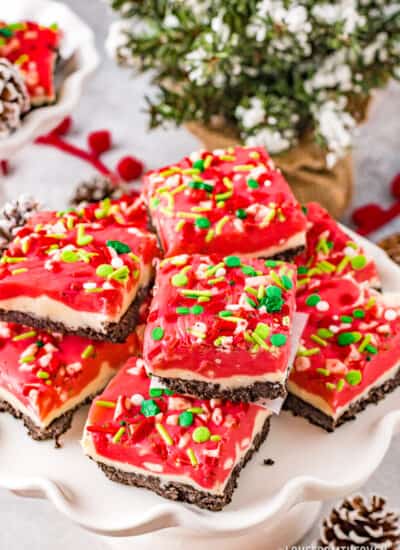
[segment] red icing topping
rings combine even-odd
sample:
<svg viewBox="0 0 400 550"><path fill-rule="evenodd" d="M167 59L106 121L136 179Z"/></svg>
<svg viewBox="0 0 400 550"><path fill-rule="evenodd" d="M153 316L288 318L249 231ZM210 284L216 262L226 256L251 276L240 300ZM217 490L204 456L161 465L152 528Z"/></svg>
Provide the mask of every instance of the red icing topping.
<svg viewBox="0 0 400 550"><path fill-rule="evenodd" d="M55 100L54 77L54 69L61 37L60 31L56 28L44 27L34 22L29 21L9 25L0 21L0 57L5 57L11 62L17 65L25 81L33 105L40 105L44 103L50 103Z"/></svg>
<svg viewBox="0 0 400 550"><path fill-rule="evenodd" d="M131 197L123 197L116 201L105 200L77 211L55 212L41 212L31 218L26 226L22 228L1 259L0 272L0 294L2 299L24 296L35 297L43 295L63 303L75 310L118 315L124 313L122 309L125 295L138 287L142 271L150 266L157 253L156 237L145 230L147 219L142 200ZM114 242L115 249L109 242Z"/></svg>
<svg viewBox="0 0 400 550"><path fill-rule="evenodd" d="M349 274L359 283L367 281L371 284L379 284L379 278L374 261L366 256L361 246L349 237L323 207L316 203L309 203L306 208L308 224L306 250L294 259L298 267L298 292L307 291L314 283L314 279L330 279L332 275L341 275Z"/></svg>
<svg viewBox="0 0 400 550"><path fill-rule="evenodd" d="M235 256L223 258L217 256L183 255L162 261L158 270L153 301L145 332L144 355L151 371L162 376L168 376L168 369L180 368L195 373L204 378L228 378L238 375L258 376L267 373L286 370L290 347L290 334L294 305L295 270L291 264L269 260L241 259Z"/></svg>
<svg viewBox="0 0 400 550"><path fill-rule="evenodd" d="M157 391L158 397L150 394L150 381L143 367L143 361L131 359L91 407L86 430L86 437L91 437L97 454L106 459L120 462L146 470L149 475L167 475L186 476L205 489L210 489L227 480L231 473L239 450L244 453L251 445L257 414L263 411L260 407L243 403L237 404L219 400L206 401L187 396L183 397L168 391ZM202 431L204 442L197 442L198 436ZM186 421L186 425L180 425L183 417ZM140 404L144 397L145 403Z"/></svg>
<svg viewBox="0 0 400 550"><path fill-rule="evenodd" d="M298 309L310 315L308 323L303 334L300 348L289 380L308 392L320 397L329 404L333 411L352 400L387 371L398 363L398 352L400 344L400 309L384 306L381 294L369 289L367 284L360 285L348 275L343 278L334 278L315 281L312 288L298 296Z"/></svg>
<svg viewBox="0 0 400 550"><path fill-rule="evenodd" d="M125 344L111 344L104 342L94 342L88 339L70 335L64 335L35 330L21 325L0 322L0 386L12 394L24 405L42 419L46 418L52 411L56 411L68 401L81 393L98 376L102 362L107 362L111 368L119 368L131 354L138 352L139 344L135 333L131 334Z"/></svg>
<svg viewBox="0 0 400 550"><path fill-rule="evenodd" d="M237 147L216 153L202 152L195 161L187 158L176 164L149 173L145 179L145 191L154 224L160 237L162 246L167 256L185 253L254 254L275 246L280 246L291 237L305 231L306 221L300 207L280 171L276 170L266 151L262 148L249 148Z"/></svg>

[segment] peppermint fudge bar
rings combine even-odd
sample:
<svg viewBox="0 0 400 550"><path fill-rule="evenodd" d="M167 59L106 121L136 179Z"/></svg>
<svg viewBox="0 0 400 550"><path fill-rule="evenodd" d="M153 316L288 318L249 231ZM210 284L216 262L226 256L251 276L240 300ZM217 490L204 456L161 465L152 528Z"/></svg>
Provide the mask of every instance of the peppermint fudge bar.
<svg viewBox="0 0 400 550"><path fill-rule="evenodd" d="M4 57L17 66L25 82L30 98L32 106L36 107L53 103L56 99L56 94L54 78L55 68L62 36L57 26L46 27L31 21L9 23L0 22L0 57Z"/></svg>
<svg viewBox="0 0 400 550"><path fill-rule="evenodd" d="M133 486L146 488L168 499L187 502L212 511L220 510L230 502L241 470L259 448L268 434L270 413L267 409L248 404L236 404L216 399L206 401L191 397L178 395L151 384L141 359L131 359L91 406L82 442L85 454L94 460L111 480Z"/></svg>
<svg viewBox="0 0 400 550"><path fill-rule="evenodd" d="M236 147L225 150L194 153L176 164L150 172L145 178L145 194L152 220L165 255L170 256L186 253L197 253L227 255L231 254L253 257L276 257L287 260L304 248L305 240L306 220L298 203L280 171L276 169L265 149Z"/></svg>
<svg viewBox="0 0 400 550"><path fill-rule="evenodd" d="M285 396L291 340L291 329L295 304L295 269L293 265L274 260L242 259L237 256L225 256L180 255L162 260L157 272L155 289L144 337L144 356L149 372L158 377L171 389L181 393L194 395L201 398L224 398L234 401L255 401L261 398L273 398Z"/></svg>
<svg viewBox="0 0 400 550"><path fill-rule="evenodd" d="M132 333L124 344L109 344L75 336L36 330L19 324L0 322L0 411L9 412L17 418L22 419L31 437L36 440L53 439L57 441L59 436L69 429L75 410L103 390L110 379L131 355L138 352L139 344L136 333Z"/></svg>
<svg viewBox="0 0 400 550"><path fill-rule="evenodd" d="M293 260L298 267L298 292L307 291L322 278L329 278L333 276L342 276L349 274L359 283L367 282L371 286L377 288L381 287L376 265L373 259L367 255L360 244L356 243L339 225L322 206L316 203L309 203L304 209L307 219L306 249Z"/></svg>
<svg viewBox="0 0 400 550"><path fill-rule="evenodd" d="M37 328L77 334L86 337L114 342L123 342L136 325L140 303L145 298L153 277L152 262L158 252L156 237L144 228L146 222L140 201L127 196L113 202L108 199L81 209L59 212L43 211L32 216L9 245L0 261L0 319L25 324Z"/></svg>
<svg viewBox="0 0 400 550"><path fill-rule="evenodd" d="M345 422L352 419L370 403L376 403L400 384L400 308L391 297L388 301L393 305L386 305L385 297L368 287L368 283L359 284L350 275L322 280L319 288L298 297L298 309L310 315L288 383L289 395L284 407L331 432Z"/></svg>

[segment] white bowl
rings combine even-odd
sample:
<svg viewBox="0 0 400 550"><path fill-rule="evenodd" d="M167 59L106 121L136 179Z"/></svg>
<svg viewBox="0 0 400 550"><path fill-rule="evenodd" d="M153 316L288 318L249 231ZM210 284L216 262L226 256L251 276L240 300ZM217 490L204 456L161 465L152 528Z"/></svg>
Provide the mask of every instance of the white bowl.
<svg viewBox="0 0 400 550"><path fill-rule="evenodd" d="M55 104L35 109L24 118L21 127L8 137L0 140L0 159L8 159L24 146L33 141L36 137L49 131L59 124L64 118L72 113L78 102L83 92L84 86L90 74L94 72L99 63L99 58L95 46L95 39L92 30L74 13L63 3L50 0L10 0L1 3L0 12L0 20L12 22L24 20L33 20L45 25L57 22L64 34L61 45L60 53L63 60L68 60L60 69L57 79L60 83Z"/></svg>
<svg viewBox="0 0 400 550"><path fill-rule="evenodd" d="M36 495L48 498L58 510L83 527L100 533L112 535L139 535L173 527L188 529L207 536L245 535L256 532L254 528L269 527L287 515L289 510L297 503L322 500L343 496L360 488L380 464L400 423L400 393L396 391L376 406L371 406L358 416L357 420L346 424L330 435L301 418L295 418L288 412L272 419L270 436L241 474L237 490L230 505L218 513L201 510L189 505L171 502L143 489L128 487L109 481L95 464L84 456L79 444L86 411L81 411L75 418L72 430L65 435L62 449L56 450L52 442L38 443L29 439L21 423L7 415L0 416L0 486L24 495ZM400 269L377 246L349 232L353 239L361 241L365 250L376 259L385 291L400 292ZM275 459L275 464L269 467L262 465L265 458Z"/></svg>

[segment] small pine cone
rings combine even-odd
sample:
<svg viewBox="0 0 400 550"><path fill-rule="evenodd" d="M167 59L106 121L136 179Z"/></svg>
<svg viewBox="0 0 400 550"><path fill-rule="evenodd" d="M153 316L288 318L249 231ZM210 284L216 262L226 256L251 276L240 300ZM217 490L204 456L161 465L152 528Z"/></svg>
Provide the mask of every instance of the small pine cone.
<svg viewBox="0 0 400 550"><path fill-rule="evenodd" d="M378 243L380 247L384 249L385 251L393 261L400 265L400 233L396 233L384 239Z"/></svg>
<svg viewBox="0 0 400 550"><path fill-rule="evenodd" d="M5 58L0 58L0 138L6 137L20 127L22 117L30 108L30 102L29 95L22 77L17 68Z"/></svg>
<svg viewBox="0 0 400 550"><path fill-rule="evenodd" d="M105 198L118 199L127 192L127 188L122 184L116 184L108 177L95 175L89 180L81 182L77 187L73 196L71 197L70 202L71 206L76 207L84 206L90 203L95 203L105 199Z"/></svg>
<svg viewBox="0 0 400 550"><path fill-rule="evenodd" d="M4 251L17 232L26 222L39 208L39 203L31 197L21 195L18 199L6 203L0 211L0 254Z"/></svg>
<svg viewBox="0 0 400 550"><path fill-rule="evenodd" d="M328 517L324 519L318 544L319 549L331 550L338 549L342 550L346 549L381 550L392 550L400 548L400 532L398 527L399 519L397 514L385 510L386 501L381 497L375 495L371 497L369 504L361 495L346 499L337 507L333 509Z"/></svg>

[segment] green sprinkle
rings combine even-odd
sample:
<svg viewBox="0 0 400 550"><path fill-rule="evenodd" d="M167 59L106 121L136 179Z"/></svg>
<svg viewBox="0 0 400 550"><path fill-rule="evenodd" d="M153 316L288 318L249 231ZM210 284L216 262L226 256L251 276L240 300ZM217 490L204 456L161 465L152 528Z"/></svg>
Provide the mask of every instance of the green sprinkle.
<svg viewBox="0 0 400 550"><path fill-rule="evenodd" d="M351 267L352 265L353 269L358 270L362 269L366 266L367 262L367 260L365 256L363 255L359 255L351 258Z"/></svg>
<svg viewBox="0 0 400 550"><path fill-rule="evenodd" d="M83 351L81 354L81 358L86 359L93 356L95 353L95 349L93 345L88 345Z"/></svg>
<svg viewBox="0 0 400 550"><path fill-rule="evenodd" d="M360 384L362 380L362 375L360 371L356 370L349 370L345 377L347 382L351 385L354 386Z"/></svg>
<svg viewBox="0 0 400 550"><path fill-rule="evenodd" d="M96 406L98 406L106 408L114 408L116 407L116 403L114 402L103 400L99 400L95 401Z"/></svg>
<svg viewBox="0 0 400 550"><path fill-rule="evenodd" d="M252 189L257 189L259 187L259 183L254 179L253 178L249 178L247 182L248 187Z"/></svg>
<svg viewBox="0 0 400 550"><path fill-rule="evenodd" d="M186 307L177 307L176 309L176 313L180 315L186 315L190 313L190 308Z"/></svg>
<svg viewBox="0 0 400 550"><path fill-rule="evenodd" d="M366 334L358 349L358 351L363 352L366 348L370 342L372 338L370 334Z"/></svg>
<svg viewBox="0 0 400 550"><path fill-rule="evenodd" d="M192 434L192 439L197 443L203 443L207 442L210 438L211 434L209 429L208 428L204 426L200 426L195 429Z"/></svg>
<svg viewBox="0 0 400 550"><path fill-rule="evenodd" d="M317 335L321 338L325 339L326 338L331 338L334 334L333 332L328 329L324 328L321 328L317 330Z"/></svg>
<svg viewBox="0 0 400 550"><path fill-rule="evenodd" d="M340 334L339 334L337 338L337 341L340 346L345 346L358 342L361 338L362 337L360 333L356 332L344 332Z"/></svg>
<svg viewBox="0 0 400 550"><path fill-rule="evenodd" d="M204 413L204 410L200 407L192 407L188 409L187 408L187 412L190 412L194 414L200 414Z"/></svg>
<svg viewBox="0 0 400 550"><path fill-rule="evenodd" d="M300 348L297 353L297 356L301 356L308 357L318 354L322 351L321 350L319 347L314 347L316 348L310 348L308 349L304 348Z"/></svg>
<svg viewBox="0 0 400 550"><path fill-rule="evenodd" d="M124 427L120 427L116 433L113 438L113 443L118 443L121 439L126 430L126 428Z"/></svg>
<svg viewBox="0 0 400 550"><path fill-rule="evenodd" d="M255 269L251 266L242 266L242 271L245 275L250 276L252 277L257 275L257 273Z"/></svg>
<svg viewBox="0 0 400 550"><path fill-rule="evenodd" d="M203 229L207 229L210 227L211 223L206 217L200 217L195 220L195 224L198 228Z"/></svg>
<svg viewBox="0 0 400 550"><path fill-rule="evenodd" d="M96 274L100 277L105 278L109 277L114 271L113 267L109 264L101 264L97 267L96 272Z"/></svg>
<svg viewBox="0 0 400 550"><path fill-rule="evenodd" d="M175 392L174 391L167 388L164 388L164 394L170 396L174 395Z"/></svg>
<svg viewBox="0 0 400 550"><path fill-rule="evenodd" d="M289 290L293 288L293 283L291 279L286 275L282 275L281 278L282 283L285 289Z"/></svg>
<svg viewBox="0 0 400 550"><path fill-rule="evenodd" d="M194 420L193 413L189 411L184 411L179 415L178 420L180 426L184 427L188 427L192 425Z"/></svg>
<svg viewBox="0 0 400 550"><path fill-rule="evenodd" d="M306 216L308 213L308 208L305 206L301 206L302 211Z"/></svg>
<svg viewBox="0 0 400 550"><path fill-rule="evenodd" d="M195 305L191 307L190 312L195 315L203 314L204 310L203 306L199 305Z"/></svg>
<svg viewBox="0 0 400 550"><path fill-rule="evenodd" d="M241 208L240 208L236 210L236 217L240 219L245 219L247 216L247 214L245 210Z"/></svg>
<svg viewBox="0 0 400 550"><path fill-rule="evenodd" d="M161 424L160 423L156 423L155 426L158 432L166 444L167 445L173 445L173 441L169 433L165 427Z"/></svg>
<svg viewBox="0 0 400 550"><path fill-rule="evenodd" d="M194 161L192 166L193 166L194 169L199 170L202 172L205 170L204 161L203 159L199 159L195 161Z"/></svg>
<svg viewBox="0 0 400 550"><path fill-rule="evenodd" d="M61 260L67 263L74 263L78 261L79 261L79 257L77 253L71 250L63 250L60 256Z"/></svg>
<svg viewBox="0 0 400 550"><path fill-rule="evenodd" d="M365 349L365 350L371 354L377 354L378 352L377 348L371 344L368 344Z"/></svg>
<svg viewBox="0 0 400 550"><path fill-rule="evenodd" d="M196 456L194 452L191 448L188 448L187 451L186 451L192 466L194 467L198 465L198 462Z"/></svg>
<svg viewBox="0 0 400 550"><path fill-rule="evenodd" d="M193 189L201 189L202 187L202 182L200 181L193 180L188 183L188 186Z"/></svg>
<svg viewBox="0 0 400 550"><path fill-rule="evenodd" d="M258 336L264 340L266 340L268 337L270 333L270 327L264 323L260 323L262 322L258 323L255 330L254 331Z"/></svg>
<svg viewBox="0 0 400 550"><path fill-rule="evenodd" d="M336 389L339 393L340 392L343 390L345 383L344 379L341 379L337 382Z"/></svg>
<svg viewBox="0 0 400 550"><path fill-rule="evenodd" d="M318 373L322 375L322 376L326 376L326 377L330 375L330 371L328 369L322 368L317 368L316 371Z"/></svg>
<svg viewBox="0 0 400 550"><path fill-rule="evenodd" d="M227 256L224 260L226 266L232 268L241 266L241 261L239 257L235 256Z"/></svg>
<svg viewBox="0 0 400 550"><path fill-rule="evenodd" d="M45 347L43 346L45 345L43 341L39 340L36 341L36 346L39 348Z"/></svg>
<svg viewBox="0 0 400 550"><path fill-rule="evenodd" d="M310 336L311 340L312 340L318 344L324 347L328 345L326 341L316 334L313 334Z"/></svg>
<svg viewBox="0 0 400 550"><path fill-rule="evenodd" d="M152 339L156 341L157 341L161 340L164 336L165 331L164 330L162 327L156 327L152 329L151 335Z"/></svg>
<svg viewBox="0 0 400 550"><path fill-rule="evenodd" d="M31 338L36 336L36 331L28 331L26 332L25 332L13 337L12 340L14 342L23 340Z"/></svg>
<svg viewBox="0 0 400 550"><path fill-rule="evenodd" d="M119 254L123 254L131 252L131 248L126 244L120 241L116 240L107 240L106 242L106 246L113 249Z"/></svg>
<svg viewBox="0 0 400 550"><path fill-rule="evenodd" d="M282 294L282 290L278 287L273 285L269 285L266 289L266 295L271 298L281 298Z"/></svg>
<svg viewBox="0 0 400 550"><path fill-rule="evenodd" d="M365 312L361 309L357 309L353 311L353 316L356 318L361 319L365 318Z"/></svg>
<svg viewBox="0 0 400 550"><path fill-rule="evenodd" d="M343 315L340 318L341 322L351 324L353 322L353 318L351 316Z"/></svg>
<svg viewBox="0 0 400 550"><path fill-rule="evenodd" d="M276 267L278 265L277 262L278 261L272 260L266 260L265 262L265 266L268 267Z"/></svg>
<svg viewBox="0 0 400 550"><path fill-rule="evenodd" d="M184 286L188 283L188 279L186 275L183 273L178 273L174 275L171 280L172 285L176 287L180 287Z"/></svg>
<svg viewBox="0 0 400 550"><path fill-rule="evenodd" d="M297 269L297 273L300 275L304 275L308 273L308 268L305 266L299 266Z"/></svg>
<svg viewBox="0 0 400 550"><path fill-rule="evenodd" d="M211 435L210 438L211 441L219 441L221 440L221 436L217 434L213 434L215 435Z"/></svg>
<svg viewBox="0 0 400 550"><path fill-rule="evenodd" d="M37 375L38 378L45 380L49 379L50 377L49 373L45 371L41 370L39 370L36 375Z"/></svg>
<svg viewBox="0 0 400 550"><path fill-rule="evenodd" d="M23 363L30 363L34 361L35 360L35 356L33 355L28 355L30 356L25 356L20 359L20 362Z"/></svg>
<svg viewBox="0 0 400 550"><path fill-rule="evenodd" d="M218 313L219 317L224 318L231 317L233 315L231 311L230 311L223 310Z"/></svg>
<svg viewBox="0 0 400 550"><path fill-rule="evenodd" d="M310 306L311 307L316 306L321 300L320 296L317 294L312 294L308 296L306 300L306 305Z"/></svg>
<svg viewBox="0 0 400 550"><path fill-rule="evenodd" d="M153 397L160 397L163 395L164 391L162 388L157 388L153 387L155 388L150 388L149 393L150 396Z"/></svg>
<svg viewBox="0 0 400 550"><path fill-rule="evenodd" d="M122 266L122 267L114 271L109 277L111 279L122 281L126 280L129 276L130 271L128 267L126 266Z"/></svg>
<svg viewBox="0 0 400 550"><path fill-rule="evenodd" d="M141 404L140 412L146 417L150 417L155 416L160 412L160 408L159 407L155 401L151 399L147 399L149 400L143 400Z"/></svg>
<svg viewBox="0 0 400 550"><path fill-rule="evenodd" d="M9 27L4 27L0 29L0 36L2 36L6 38L8 38L12 37L14 33L13 32Z"/></svg>
<svg viewBox="0 0 400 550"><path fill-rule="evenodd" d="M270 339L272 345L277 346L275 347L280 347L285 345L287 341L287 337L285 334L277 333L278 334L273 334Z"/></svg>
<svg viewBox="0 0 400 550"><path fill-rule="evenodd" d="M247 296L246 295L246 300L249 305L250 305L254 308L257 308L257 303L253 300Z"/></svg>
<svg viewBox="0 0 400 550"><path fill-rule="evenodd" d="M330 382L326 382L326 384L325 384L328 390L332 391L336 390L336 385L334 383Z"/></svg>

